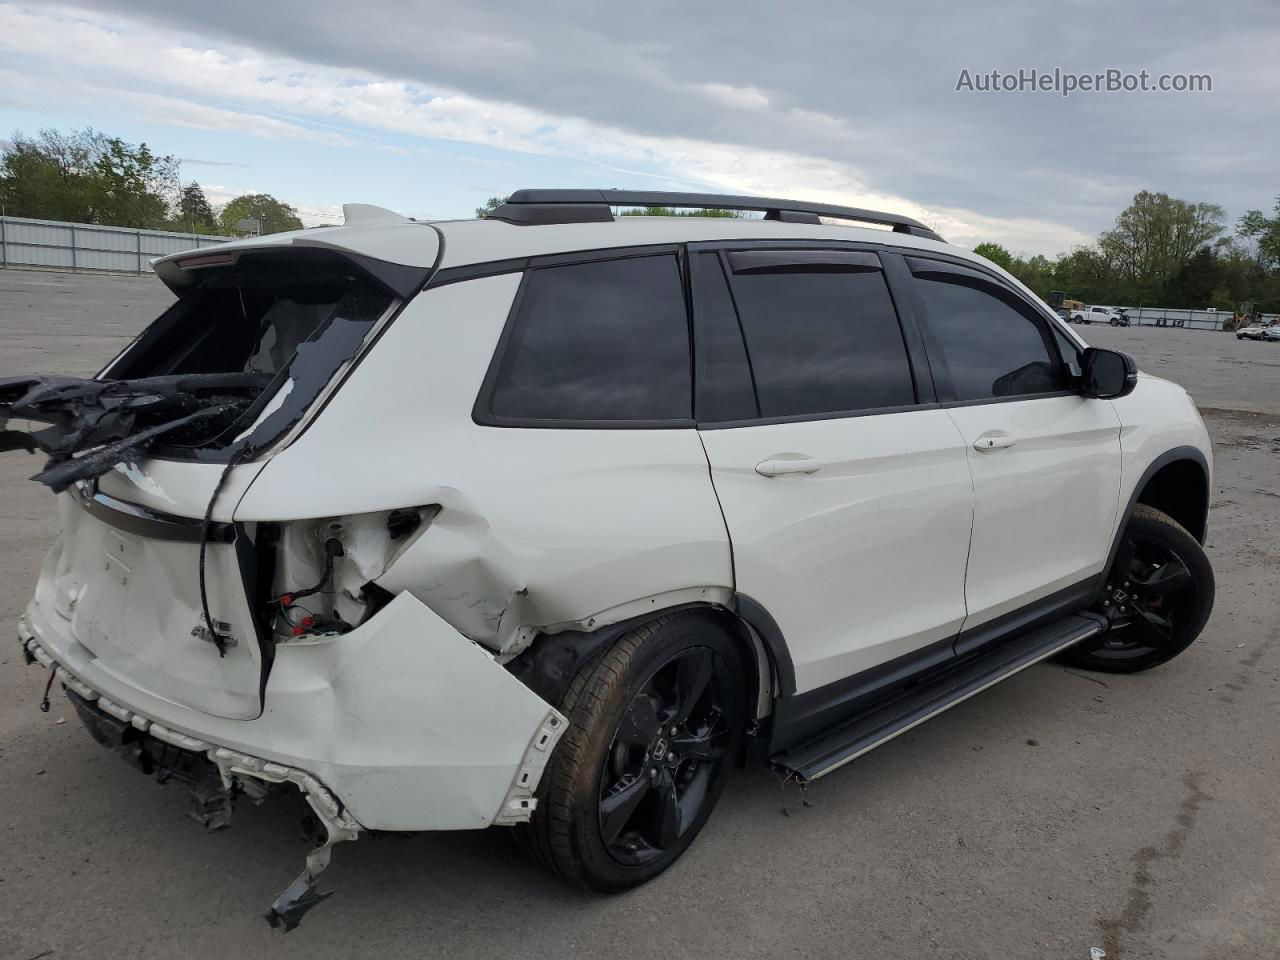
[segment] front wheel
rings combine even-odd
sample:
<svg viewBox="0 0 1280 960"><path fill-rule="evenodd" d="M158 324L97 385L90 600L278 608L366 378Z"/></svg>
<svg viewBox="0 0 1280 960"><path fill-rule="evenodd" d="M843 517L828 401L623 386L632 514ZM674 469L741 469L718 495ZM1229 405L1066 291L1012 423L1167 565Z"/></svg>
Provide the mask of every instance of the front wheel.
<svg viewBox="0 0 1280 960"><path fill-rule="evenodd" d="M1095 610L1110 620L1109 630L1065 652L1062 659L1079 667L1106 672L1137 672L1166 662L1190 646L1202 631L1214 604L1215 576L1205 552L1193 536L1167 514L1140 503L1127 522L1113 566L1106 576L1104 593Z"/></svg>
<svg viewBox="0 0 1280 960"><path fill-rule="evenodd" d="M620 892L651 880L679 858L705 823L721 792L727 767L739 750L745 724L744 666L735 642L713 618L695 612L666 616L629 632L578 672L560 707L570 723L543 776L526 839L540 860L574 885L601 892Z"/></svg>

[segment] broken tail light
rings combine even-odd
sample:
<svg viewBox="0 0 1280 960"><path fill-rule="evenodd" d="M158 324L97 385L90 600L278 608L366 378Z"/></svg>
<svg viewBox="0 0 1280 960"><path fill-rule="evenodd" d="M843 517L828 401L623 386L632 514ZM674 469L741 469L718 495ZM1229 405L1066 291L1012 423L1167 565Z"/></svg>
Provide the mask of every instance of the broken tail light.
<svg viewBox="0 0 1280 960"><path fill-rule="evenodd" d="M363 623L391 599L391 593L376 582L429 527L440 509L436 504L353 515L277 524L270 546L273 561L265 613L270 632L277 644L304 638L342 634Z"/></svg>

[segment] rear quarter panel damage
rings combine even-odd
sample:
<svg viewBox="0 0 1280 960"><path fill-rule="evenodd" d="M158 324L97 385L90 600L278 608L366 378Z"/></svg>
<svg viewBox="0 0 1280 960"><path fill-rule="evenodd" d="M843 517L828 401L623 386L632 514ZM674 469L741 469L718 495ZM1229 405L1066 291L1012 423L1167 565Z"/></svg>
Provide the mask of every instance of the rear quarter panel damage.
<svg viewBox="0 0 1280 960"><path fill-rule="evenodd" d="M320 415L296 441L272 459L242 498L235 515L241 521L311 519L438 504L431 526L376 581L392 593L409 592L465 636L502 652L518 651L536 630L574 625L596 626L634 614L635 602L706 588L711 599L723 599L732 587L730 548L698 436L694 429L541 429L482 426L472 421L472 407L516 293L518 273L456 283L426 291L409 304Z"/></svg>

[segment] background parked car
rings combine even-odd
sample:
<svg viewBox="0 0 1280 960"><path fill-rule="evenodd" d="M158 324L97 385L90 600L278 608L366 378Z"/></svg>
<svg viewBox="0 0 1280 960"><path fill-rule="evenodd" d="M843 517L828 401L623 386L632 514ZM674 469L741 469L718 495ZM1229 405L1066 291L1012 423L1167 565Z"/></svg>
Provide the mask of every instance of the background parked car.
<svg viewBox="0 0 1280 960"><path fill-rule="evenodd" d="M1120 315L1114 308L1108 306L1092 305L1071 311L1070 321L1087 325L1093 323L1108 323L1114 325L1119 325Z"/></svg>
<svg viewBox="0 0 1280 960"><path fill-rule="evenodd" d="M1261 339L1270 342L1280 342L1280 324L1272 324L1262 331Z"/></svg>

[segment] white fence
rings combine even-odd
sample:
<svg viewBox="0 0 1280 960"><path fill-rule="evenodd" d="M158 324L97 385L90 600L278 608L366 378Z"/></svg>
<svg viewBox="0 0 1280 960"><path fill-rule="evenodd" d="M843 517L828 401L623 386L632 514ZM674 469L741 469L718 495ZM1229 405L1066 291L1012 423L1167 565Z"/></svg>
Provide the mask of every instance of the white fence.
<svg viewBox="0 0 1280 960"><path fill-rule="evenodd" d="M229 241L229 237L158 231L12 217L0 217L0 268L14 267L80 271L98 271L132 273L150 272L150 258Z"/></svg>
<svg viewBox="0 0 1280 960"><path fill-rule="evenodd" d="M1232 319L1234 315L1231 311L1220 311L1178 309L1153 307L1128 310L1127 314L1134 325L1146 325L1173 326L1176 322L1189 329L1221 330L1226 322ZM1265 314L1262 321L1273 323L1280 319L1280 315Z"/></svg>

